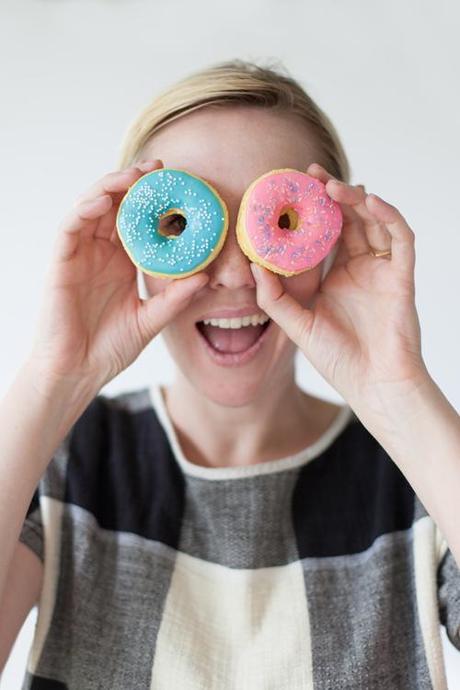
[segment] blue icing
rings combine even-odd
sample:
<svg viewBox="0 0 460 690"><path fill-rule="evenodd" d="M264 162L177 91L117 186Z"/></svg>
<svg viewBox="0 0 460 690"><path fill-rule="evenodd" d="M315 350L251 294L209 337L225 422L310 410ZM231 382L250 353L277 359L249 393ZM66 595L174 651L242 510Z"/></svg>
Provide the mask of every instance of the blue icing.
<svg viewBox="0 0 460 690"><path fill-rule="evenodd" d="M191 271L204 262L218 244L226 228L226 214L222 202L210 188L201 180L184 171L168 168L164 168L143 176L129 190L122 201L117 217L117 227L127 251L138 265L150 271L174 275ZM186 220L186 227L180 235L168 238L158 233L159 218L169 210L174 208L183 210Z"/></svg>

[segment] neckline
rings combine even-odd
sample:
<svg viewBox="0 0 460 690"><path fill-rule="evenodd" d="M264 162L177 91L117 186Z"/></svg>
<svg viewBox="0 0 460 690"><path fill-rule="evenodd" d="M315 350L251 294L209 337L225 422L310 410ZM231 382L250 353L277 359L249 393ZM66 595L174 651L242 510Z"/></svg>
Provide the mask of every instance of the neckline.
<svg viewBox="0 0 460 690"><path fill-rule="evenodd" d="M155 383L148 387L148 392L151 403L171 445L174 457L184 474L209 480L234 479L257 476L290 470L306 464L324 452L344 429L354 415L352 408L347 404L343 405L330 425L316 441L292 455L253 465L221 467L209 467L196 464L187 459L183 452L168 412L162 390L163 386L159 383Z"/></svg>

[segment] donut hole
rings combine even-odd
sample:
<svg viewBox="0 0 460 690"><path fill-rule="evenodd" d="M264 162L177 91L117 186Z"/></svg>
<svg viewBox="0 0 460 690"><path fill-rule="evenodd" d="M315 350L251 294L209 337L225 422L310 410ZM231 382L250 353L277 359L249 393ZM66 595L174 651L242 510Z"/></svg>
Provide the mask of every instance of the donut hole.
<svg viewBox="0 0 460 690"><path fill-rule="evenodd" d="M295 230L298 228L299 220L299 216L296 210L287 206L282 208L279 214L278 221L278 228L283 229Z"/></svg>
<svg viewBox="0 0 460 690"><path fill-rule="evenodd" d="M187 224L187 221L183 211L179 209L171 209L159 217L158 233L162 235L162 236L174 238L180 236L183 232Z"/></svg>

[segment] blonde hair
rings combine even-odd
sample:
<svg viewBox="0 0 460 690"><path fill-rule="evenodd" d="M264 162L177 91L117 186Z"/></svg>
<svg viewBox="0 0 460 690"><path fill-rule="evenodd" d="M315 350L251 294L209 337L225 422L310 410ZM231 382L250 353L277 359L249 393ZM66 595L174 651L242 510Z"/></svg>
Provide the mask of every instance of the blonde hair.
<svg viewBox="0 0 460 690"><path fill-rule="evenodd" d="M209 67L188 75L159 94L146 106L130 124L122 140L119 158L119 168L124 169L137 161L147 143L161 127L197 109L212 105L213 107L237 105L257 106L274 110L280 114L287 113L297 115L303 121L321 156L321 164L334 176L349 183L350 166L345 152L335 128L330 120L296 80L290 76L282 65L261 66L252 62L236 59L215 64ZM338 242L323 264L323 277L327 272L338 248Z"/></svg>

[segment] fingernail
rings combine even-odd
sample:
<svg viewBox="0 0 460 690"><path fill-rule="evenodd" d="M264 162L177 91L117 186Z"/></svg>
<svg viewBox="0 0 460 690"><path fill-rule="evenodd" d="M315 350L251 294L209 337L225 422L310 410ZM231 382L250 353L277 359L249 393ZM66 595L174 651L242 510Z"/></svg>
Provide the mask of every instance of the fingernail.
<svg viewBox="0 0 460 690"><path fill-rule="evenodd" d="M137 166L140 170L144 172L156 166L160 163L162 163L162 161L158 159L151 161L143 161L137 164Z"/></svg>

